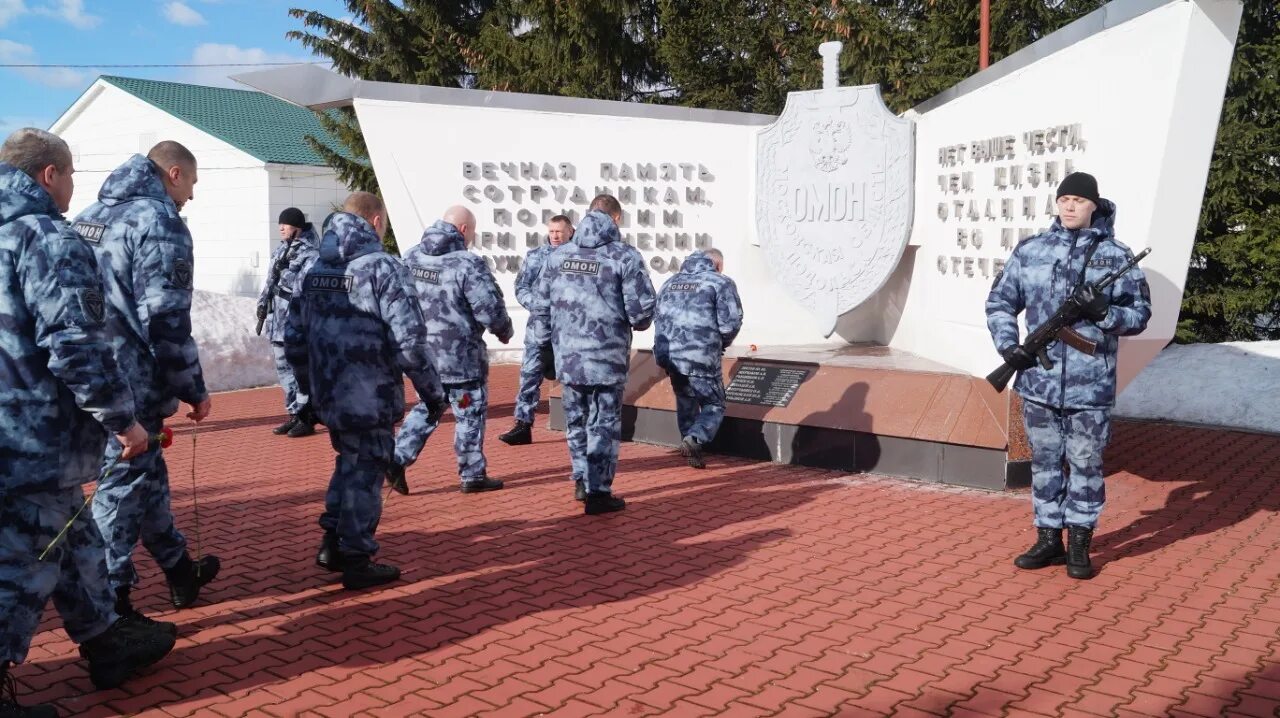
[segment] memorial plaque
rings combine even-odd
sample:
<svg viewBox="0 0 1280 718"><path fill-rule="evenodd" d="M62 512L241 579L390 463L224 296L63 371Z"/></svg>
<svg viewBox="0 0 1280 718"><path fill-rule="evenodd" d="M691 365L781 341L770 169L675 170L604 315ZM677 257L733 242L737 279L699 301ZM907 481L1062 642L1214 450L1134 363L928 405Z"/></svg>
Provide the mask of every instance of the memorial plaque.
<svg viewBox="0 0 1280 718"><path fill-rule="evenodd" d="M801 384L809 375L809 370L747 363L741 364L726 389L726 402L763 406L787 407Z"/></svg>

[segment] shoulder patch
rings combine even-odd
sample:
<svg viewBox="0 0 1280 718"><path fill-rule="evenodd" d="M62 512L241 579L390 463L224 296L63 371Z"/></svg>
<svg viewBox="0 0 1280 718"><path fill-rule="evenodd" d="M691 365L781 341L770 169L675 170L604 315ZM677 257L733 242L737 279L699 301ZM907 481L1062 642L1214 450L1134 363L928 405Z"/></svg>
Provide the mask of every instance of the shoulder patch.
<svg viewBox="0 0 1280 718"><path fill-rule="evenodd" d="M74 222L73 229L86 241L93 244L99 244L105 235L106 225L84 222Z"/></svg>
<svg viewBox="0 0 1280 718"><path fill-rule="evenodd" d="M175 259L172 274L173 284L180 289L192 289L193 273L191 263L184 259Z"/></svg>
<svg viewBox="0 0 1280 718"><path fill-rule="evenodd" d="M433 284L440 284L440 270L416 267L411 268L413 276L421 280Z"/></svg>
<svg viewBox="0 0 1280 718"><path fill-rule="evenodd" d="M565 259L561 265L561 271L569 273L588 275L598 275L600 268L600 262L591 260L571 259Z"/></svg>
<svg viewBox="0 0 1280 718"><path fill-rule="evenodd" d="M94 286L77 290L79 304L87 320L95 324L101 324L105 318L105 301L102 291Z"/></svg>
<svg viewBox="0 0 1280 718"><path fill-rule="evenodd" d="M320 291L344 293L350 293L353 286L353 277L344 275L327 275L314 273L307 276L305 286L305 292Z"/></svg>

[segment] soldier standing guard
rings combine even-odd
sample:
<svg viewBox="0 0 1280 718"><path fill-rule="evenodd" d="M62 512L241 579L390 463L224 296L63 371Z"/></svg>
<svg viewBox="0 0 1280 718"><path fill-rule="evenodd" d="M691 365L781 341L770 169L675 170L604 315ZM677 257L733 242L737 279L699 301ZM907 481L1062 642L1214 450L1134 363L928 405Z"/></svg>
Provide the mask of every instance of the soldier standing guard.
<svg viewBox="0 0 1280 718"><path fill-rule="evenodd" d="M466 207L454 206L445 211L444 217L425 230L421 243L406 254L403 260L411 272L426 325L428 350L455 417L454 444L463 494L502 489L502 481L489 478L483 447L488 401L488 351L482 335L487 327L504 345L513 337L513 327L504 305L503 295L483 258L466 249L474 242L475 217ZM438 425L439 415L433 417L430 406L421 402L406 418L396 441L397 470L391 484L400 493L409 493L402 470L413 463Z"/></svg>
<svg viewBox="0 0 1280 718"><path fill-rule="evenodd" d="M330 216L319 256L290 305L285 336L286 357L328 431L337 456L320 523L325 533L316 561L322 569L342 572L346 589L367 588L399 579L398 567L371 562L379 547L374 537L383 506L380 491L384 479L394 466L394 425L404 415L404 378L406 374L436 421L445 406L443 392L426 347L426 330L408 269L383 249L381 238L387 229L385 207L377 196L358 191L347 198L343 211Z"/></svg>
<svg viewBox="0 0 1280 718"><path fill-rule="evenodd" d="M194 197L194 185L198 182L196 158L178 142L164 141L152 148L147 156L135 155L108 176L99 193L99 200L76 217L75 229L92 244L104 278L109 329L117 361L131 384L138 417L150 436L159 432L165 419L176 412L180 401L192 407L186 416L197 423L208 416L211 406L192 332L193 242L180 210ZM129 592L138 581L131 556L138 539L164 570L174 608L184 608L195 602L201 588L214 579L220 568L218 557L207 555L194 562L188 553L186 538L176 529L170 503L169 474L159 447L153 444L146 453L118 463L100 480L92 511L107 545L107 563L110 579L118 594L117 611L130 614ZM105 461L113 461L122 451L118 441L110 441Z"/></svg>
<svg viewBox="0 0 1280 718"><path fill-rule="evenodd" d="M723 274L723 255L717 248L692 253L678 272L666 282L658 297L654 352L655 360L670 376L677 403L677 422L682 437L681 450L689 465L695 468L706 468L701 448L715 437L724 416L725 398L721 360L723 353L739 332L743 319L742 305L734 281Z"/></svg>
<svg viewBox="0 0 1280 718"><path fill-rule="evenodd" d="M611 492L621 436L621 407L629 366L632 330L645 330L652 322L656 295L640 252L622 241L617 225L622 212L618 199L606 194L595 197L573 240L553 251L542 274L535 300L535 314L549 325L557 375L562 384L562 398L576 497L585 501L585 514L598 514L623 510L626 502Z"/></svg>
<svg viewBox="0 0 1280 718"><path fill-rule="evenodd" d="M533 315L534 295L540 276L548 258L554 249L571 240L574 230L570 219L564 215L556 215L547 222L548 243L529 250L515 282L516 299L530 314L526 325L523 356L519 377L520 381L514 413L515 423L512 429L499 436L500 440L512 446L531 444L535 410L540 400L540 388L548 368L541 348L547 345L549 330L546 323Z"/></svg>
<svg viewBox="0 0 1280 718"><path fill-rule="evenodd" d="M272 347L277 372L284 394L289 420L272 430L274 434L298 438L315 434L316 417L309 404L307 395L299 390L296 379L284 355L283 339L289 303L295 293L299 291L302 278L318 257L319 239L314 227L299 209L290 206L279 215L279 230L282 242L273 253L270 273L260 296L257 311L258 318L265 321L267 335Z"/></svg>
<svg viewBox="0 0 1280 718"><path fill-rule="evenodd" d="M24 662L48 599L52 596L65 629L89 663L91 681L100 689L117 686L139 669L159 661L174 647L175 625L118 613L107 577L103 540L90 517L75 517L84 504L82 484L97 478L107 431L114 434L126 459L147 450L148 432L136 421L130 388L115 362L105 331L102 279L90 246L62 218L73 193L72 155L64 140L42 130L27 128L14 132L0 148L0 323L6 330L0 333L0 717L45 718L58 715L51 705L20 706L9 665Z"/></svg>
<svg viewBox="0 0 1280 718"><path fill-rule="evenodd" d="M996 348L1010 366L1020 370L1014 388L1024 401L1024 418L1032 452L1034 522L1039 536L1034 546L1014 561L1019 568L1036 569L1065 562L1070 577L1085 580L1094 575L1089 556L1091 537L1106 499L1101 457L1110 437L1110 410L1115 402L1118 337L1142 333L1151 315L1149 287L1142 271L1134 266L1104 292L1096 292L1091 285L1122 266L1133 254L1114 237L1115 204L1099 196L1096 179L1079 171L1065 177L1057 191L1058 216L1049 231L1020 242L993 283L986 305L988 325ZM1028 331L1034 331L1068 300L1080 307L1082 318L1073 329L1098 346L1094 355L1082 353L1059 341L1047 347L1051 368L1044 368L1019 342L1017 315L1025 310ZM1063 526L1068 530L1067 548L1062 545Z"/></svg>

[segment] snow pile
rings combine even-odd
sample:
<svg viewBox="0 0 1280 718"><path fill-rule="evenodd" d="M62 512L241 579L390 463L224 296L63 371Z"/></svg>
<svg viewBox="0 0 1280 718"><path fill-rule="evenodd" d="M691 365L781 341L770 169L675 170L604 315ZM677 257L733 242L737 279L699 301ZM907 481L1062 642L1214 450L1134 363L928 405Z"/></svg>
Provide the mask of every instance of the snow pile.
<svg viewBox="0 0 1280 718"><path fill-rule="evenodd" d="M1126 418L1173 421L1280 433L1280 341L1184 345L1171 345L1155 358L1118 397L1115 414Z"/></svg>
<svg viewBox="0 0 1280 718"><path fill-rule="evenodd" d="M211 391L223 391L278 384L271 347L266 338L254 335L256 299L196 291L193 296L192 315L193 334L197 343L206 386Z"/></svg>

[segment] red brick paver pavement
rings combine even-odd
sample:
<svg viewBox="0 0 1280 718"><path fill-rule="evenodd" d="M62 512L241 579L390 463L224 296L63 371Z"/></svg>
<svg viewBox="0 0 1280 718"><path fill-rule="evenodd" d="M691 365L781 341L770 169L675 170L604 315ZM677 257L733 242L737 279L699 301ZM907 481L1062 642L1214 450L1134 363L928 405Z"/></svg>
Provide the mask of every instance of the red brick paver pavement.
<svg viewBox="0 0 1280 718"><path fill-rule="evenodd" d="M25 698L56 701L66 715L350 716L825 715L1273 716L1280 705L1280 523L1280 438L1150 424L1119 424L1108 458L1109 503L1096 544L1102 574L1090 582L1070 581L1060 568L1019 573L1010 560L1032 541L1028 498L723 459L697 473L664 448L624 444L617 488L630 502L622 514L586 518L572 497L561 435L539 429L534 447L510 448L495 440L509 423L514 369L496 367L488 447L491 474L508 482L502 493L463 496L457 492L449 429L435 438L409 476L414 495L389 498L379 533L383 558L404 567L404 581L382 590L350 594L312 563L319 532L315 522L333 458L325 435L293 441L268 434L281 418L277 389L221 395L197 440L201 546L223 558L223 573L194 610L168 611L161 578L148 557L138 560L145 581L134 597L147 613L180 623L180 640L172 656L122 689L96 693L52 614L37 637L28 664L15 669ZM181 419L177 444L168 452L180 525L194 539L190 435Z"/></svg>

